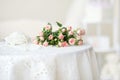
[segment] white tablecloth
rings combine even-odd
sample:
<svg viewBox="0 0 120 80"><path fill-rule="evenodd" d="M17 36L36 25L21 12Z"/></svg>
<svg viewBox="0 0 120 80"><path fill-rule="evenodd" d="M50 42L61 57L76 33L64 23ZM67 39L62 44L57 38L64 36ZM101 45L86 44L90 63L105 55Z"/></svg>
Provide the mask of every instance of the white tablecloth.
<svg viewBox="0 0 120 80"><path fill-rule="evenodd" d="M40 47L30 44L19 46L9 46L4 43L0 43L0 80L98 80L99 72L96 59L96 56L91 46L87 45L81 46L76 46L60 48L54 47Z"/></svg>

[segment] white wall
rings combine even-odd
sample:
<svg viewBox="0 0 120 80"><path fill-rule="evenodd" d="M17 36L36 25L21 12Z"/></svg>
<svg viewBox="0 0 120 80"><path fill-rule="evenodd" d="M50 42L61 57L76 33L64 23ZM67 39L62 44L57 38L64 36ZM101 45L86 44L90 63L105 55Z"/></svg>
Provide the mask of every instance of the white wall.
<svg viewBox="0 0 120 80"><path fill-rule="evenodd" d="M48 21L55 21L57 20L63 22L65 18L66 13L70 4L72 0L0 0L0 20L4 20L19 19L25 19L23 18L27 19L25 18L30 19L36 19Z"/></svg>
<svg viewBox="0 0 120 80"><path fill-rule="evenodd" d="M23 32L28 35L30 36L34 36L40 31L40 27L44 24L44 20L46 22L55 22L57 21L64 22L66 14L68 10L70 4L72 0L0 0L0 38L2 39L9 34L15 31L18 31Z"/></svg>

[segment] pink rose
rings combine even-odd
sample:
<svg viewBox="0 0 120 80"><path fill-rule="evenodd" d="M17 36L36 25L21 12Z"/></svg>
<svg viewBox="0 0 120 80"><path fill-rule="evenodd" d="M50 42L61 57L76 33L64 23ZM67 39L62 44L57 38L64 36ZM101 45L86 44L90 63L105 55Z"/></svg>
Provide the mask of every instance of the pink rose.
<svg viewBox="0 0 120 80"><path fill-rule="evenodd" d="M62 47L64 47L68 46L68 44L65 40L65 42L62 42Z"/></svg>
<svg viewBox="0 0 120 80"><path fill-rule="evenodd" d="M47 47L48 46L48 42L46 40L43 44L43 46Z"/></svg>
<svg viewBox="0 0 120 80"><path fill-rule="evenodd" d="M59 34L58 38L62 40L64 37L65 36L61 33L62 34Z"/></svg>
<svg viewBox="0 0 120 80"><path fill-rule="evenodd" d="M40 37L40 41L41 39L43 42L44 38L45 37Z"/></svg>
<svg viewBox="0 0 120 80"><path fill-rule="evenodd" d="M78 45L83 45L83 41L81 39L78 43Z"/></svg>
<svg viewBox="0 0 120 80"><path fill-rule="evenodd" d="M62 29L62 32L65 32L65 29Z"/></svg>
<svg viewBox="0 0 120 80"><path fill-rule="evenodd" d="M43 32L42 31L39 33L40 37L44 36L43 35Z"/></svg>
<svg viewBox="0 0 120 80"><path fill-rule="evenodd" d="M36 40L33 40L33 43L37 45L40 43Z"/></svg>
<svg viewBox="0 0 120 80"><path fill-rule="evenodd" d="M75 38L70 38L69 40L69 44L72 45L76 44L75 43Z"/></svg>
<svg viewBox="0 0 120 80"><path fill-rule="evenodd" d="M85 35L85 31L86 30L82 29L77 31L78 35Z"/></svg>
<svg viewBox="0 0 120 80"><path fill-rule="evenodd" d="M53 39L53 35L49 35L49 40L52 40Z"/></svg>
<svg viewBox="0 0 120 80"><path fill-rule="evenodd" d="M68 29L66 30L71 31L72 29L72 27L70 26L66 28Z"/></svg>
<svg viewBox="0 0 120 80"><path fill-rule="evenodd" d="M68 35L69 33L69 35L73 35L73 31L69 31Z"/></svg>
<svg viewBox="0 0 120 80"><path fill-rule="evenodd" d="M51 28L50 24L49 26L48 24L45 28L45 30L50 30Z"/></svg>
<svg viewBox="0 0 120 80"><path fill-rule="evenodd" d="M65 40L65 42L60 42L57 44L61 47L65 47L69 45L68 44Z"/></svg>

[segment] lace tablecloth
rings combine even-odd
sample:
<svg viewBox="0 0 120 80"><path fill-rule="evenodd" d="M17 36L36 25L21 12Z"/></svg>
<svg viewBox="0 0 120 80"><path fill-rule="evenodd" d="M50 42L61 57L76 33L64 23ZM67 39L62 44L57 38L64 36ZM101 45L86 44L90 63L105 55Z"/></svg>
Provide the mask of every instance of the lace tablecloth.
<svg viewBox="0 0 120 80"><path fill-rule="evenodd" d="M96 56L91 46L87 45L81 46L76 46L60 48L54 47L40 47L30 44L19 46L9 46L4 43L0 43L0 80L98 80L99 73L96 59Z"/></svg>

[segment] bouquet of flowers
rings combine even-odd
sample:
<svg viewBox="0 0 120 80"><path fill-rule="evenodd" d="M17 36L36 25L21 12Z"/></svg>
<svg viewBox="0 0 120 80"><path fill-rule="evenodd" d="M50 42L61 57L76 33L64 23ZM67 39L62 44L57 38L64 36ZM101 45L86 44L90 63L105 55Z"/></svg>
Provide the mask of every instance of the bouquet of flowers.
<svg viewBox="0 0 120 80"><path fill-rule="evenodd" d="M69 46L72 45L70 46L75 45L83 45L84 41L83 42L82 36L86 35L85 34L85 30L83 29L79 29L81 28L74 30L73 30L71 26L67 27L64 27L61 23L57 22L56 22L59 27L56 31L52 31L52 25L49 23L47 24L39 34L38 37L37 35L34 41L34 43L38 45L42 45L46 47L47 46L51 45L53 46L64 47Z"/></svg>

